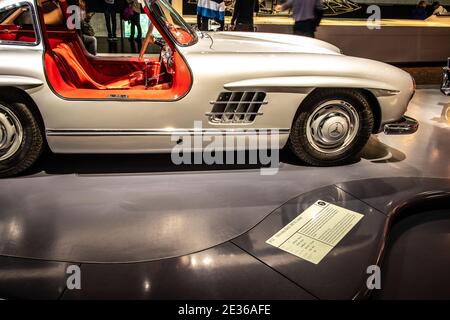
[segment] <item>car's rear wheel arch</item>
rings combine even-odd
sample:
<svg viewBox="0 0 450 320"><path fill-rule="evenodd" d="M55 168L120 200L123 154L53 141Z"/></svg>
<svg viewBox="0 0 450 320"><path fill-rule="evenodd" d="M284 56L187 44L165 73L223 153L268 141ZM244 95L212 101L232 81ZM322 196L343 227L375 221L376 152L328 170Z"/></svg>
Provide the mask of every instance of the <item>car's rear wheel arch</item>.
<svg viewBox="0 0 450 320"><path fill-rule="evenodd" d="M22 90L15 87L0 87L0 177L9 177L23 172L30 168L40 157L46 147L44 122L40 113L31 97Z"/></svg>
<svg viewBox="0 0 450 320"><path fill-rule="evenodd" d="M39 125L41 131L45 140L45 124L41 113L39 109L34 101L29 95L29 94L22 89L15 87L0 87L0 100L8 103L12 103L19 102L25 104L29 109L32 113Z"/></svg>

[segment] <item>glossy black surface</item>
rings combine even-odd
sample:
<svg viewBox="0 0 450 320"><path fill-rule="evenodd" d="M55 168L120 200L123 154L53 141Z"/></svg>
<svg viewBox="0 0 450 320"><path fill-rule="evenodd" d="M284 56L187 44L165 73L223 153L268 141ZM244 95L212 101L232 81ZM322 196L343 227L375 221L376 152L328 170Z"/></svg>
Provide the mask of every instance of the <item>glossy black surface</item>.
<svg viewBox="0 0 450 320"><path fill-rule="evenodd" d="M335 185L350 194L362 200L374 208L386 214L393 211L396 207L400 206L407 201L412 199L416 196L426 192L431 193L445 191L450 191L450 179L434 178L397 177L395 178L390 177L388 178L366 179L337 184ZM449 159L450 162L450 154Z"/></svg>
<svg viewBox="0 0 450 320"><path fill-rule="evenodd" d="M445 210L427 211L404 219L394 226L389 234L387 247L381 270L382 274L382 283L381 290L374 291L374 299L450 299L450 255L449 251L450 245L450 209Z"/></svg>
<svg viewBox="0 0 450 320"><path fill-rule="evenodd" d="M0 257L0 299L58 299L62 294L66 286L67 275L66 272L68 264L59 262L44 261L6 257Z"/></svg>
<svg viewBox="0 0 450 320"><path fill-rule="evenodd" d="M170 164L170 156L151 155L141 156L83 156L71 155L46 157L37 168L43 169L41 173L0 181L0 255L80 262L122 262L147 261L190 254L230 240L249 230L271 212L290 199L317 188L337 183L383 177L433 177L450 178L449 156L450 152L449 133L450 126L442 116L442 109L448 107L450 99L436 90L418 90L407 113L421 122L417 134L409 136L373 136L364 150L361 161L346 166L323 168L304 166L285 156L277 175L263 176L257 166L202 166L178 166ZM371 191L370 185L364 185L365 190Z"/></svg>
<svg viewBox="0 0 450 320"><path fill-rule="evenodd" d="M65 291L64 298L79 298L194 299L199 298L266 299L279 298L306 299L314 297L325 299L348 299L364 291L367 266L375 262L384 236L383 227L387 217L413 197L424 192L449 190L450 168L450 123L441 115L450 105L450 98L442 95L438 89L417 91L407 114L419 120L419 131L411 136L395 136L373 135L363 152L361 160L346 166L323 168L305 166L288 157L283 157L279 172L273 176L261 176L258 166L177 166L170 164L170 156L152 155L108 156L48 155L32 171L21 177L0 180L0 298L35 298L56 299L62 295L67 276L65 260L82 265L82 291ZM268 246L264 242L307 207L319 198L364 214L364 218L318 266L282 251ZM445 252L447 232L442 231L447 222L437 222L411 228L420 235L437 233L431 242ZM422 246L412 233L404 232L410 236L398 236L401 250ZM432 265L417 256L412 256L422 272L432 272ZM386 276L397 278L403 269L390 267ZM392 265L407 267L395 259L400 251L393 246ZM392 290L386 290L386 297L392 297ZM40 258L48 261L29 259Z"/></svg>
<svg viewBox="0 0 450 320"><path fill-rule="evenodd" d="M251 231L232 241L271 267L277 270L290 279L295 282L320 299L351 299L359 293L367 277L366 269L370 265L375 264L383 236L383 230L386 220L384 215L344 192L334 186L330 186L310 192L290 201L274 212ZM265 243L268 239L281 229L317 200L323 200L365 215L360 221L338 244L321 262L317 265L297 257Z"/></svg>
<svg viewBox="0 0 450 320"><path fill-rule="evenodd" d="M187 254L222 243L245 231L294 194L285 187L271 188L272 182L269 177L260 176L259 170L244 172L198 173L174 173L126 176L49 176L4 180L0 182L0 226L3 230L0 234L0 254L55 260L90 262L123 262L151 260ZM18 226L18 233L9 229L10 225ZM239 180L239 189L235 186Z"/></svg>
<svg viewBox="0 0 450 320"><path fill-rule="evenodd" d="M315 299L299 287L246 253L231 243L227 243L217 247L198 253L182 257L144 263L128 264L85 264L81 266L82 280L82 290L66 290L62 299Z"/></svg>

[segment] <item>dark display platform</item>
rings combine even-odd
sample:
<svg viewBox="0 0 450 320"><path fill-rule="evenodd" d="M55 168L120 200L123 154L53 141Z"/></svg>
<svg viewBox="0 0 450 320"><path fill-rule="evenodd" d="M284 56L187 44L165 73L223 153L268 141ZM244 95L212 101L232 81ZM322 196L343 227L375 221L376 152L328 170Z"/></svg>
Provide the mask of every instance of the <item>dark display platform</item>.
<svg viewBox="0 0 450 320"><path fill-rule="evenodd" d="M213 298L256 299L346 299L365 297L366 268L379 260L387 234L386 229L392 215L416 197L427 197L430 192L441 196L450 191L449 142L450 124L441 111L450 107L450 100L436 89L419 89L406 113L420 121L419 132L410 136L373 136L364 151L361 160L351 165L328 168L308 167L284 158L278 175L261 177L258 167L178 167L170 164L170 156L159 155L129 156L103 156L49 155L31 172L21 177L1 180L0 185L0 298L98 299L107 298L140 298L209 299ZM317 266L265 244L266 240L319 198L361 213L365 217ZM82 290L64 290L67 277L65 270L70 263L81 266ZM430 223L425 227L416 227L416 234L425 236L435 230L443 230L448 223ZM403 255L387 253L384 263L399 265L395 258ZM440 210L440 220L449 221L450 212ZM391 291L385 296L398 298L400 293ZM433 242L448 245L443 236ZM395 252L406 253L401 246L391 248ZM394 267L387 270L391 275L397 272ZM435 215L422 213L425 220ZM443 249L436 244L432 250Z"/></svg>

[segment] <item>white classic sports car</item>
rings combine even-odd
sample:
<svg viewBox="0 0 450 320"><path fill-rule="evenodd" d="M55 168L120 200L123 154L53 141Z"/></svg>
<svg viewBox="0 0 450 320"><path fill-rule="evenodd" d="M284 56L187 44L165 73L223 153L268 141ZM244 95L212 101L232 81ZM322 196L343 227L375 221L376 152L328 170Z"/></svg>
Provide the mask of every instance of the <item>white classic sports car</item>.
<svg viewBox="0 0 450 320"><path fill-rule="evenodd" d="M159 56L92 56L85 49L78 30L69 28L67 22L71 9L65 1L0 0L0 176L9 176L22 172L36 161L46 145L55 153L136 153L169 152L184 141L172 139L174 135L226 135L231 138L246 135L259 139L275 129L278 147L288 146L297 157L309 164L321 166L344 164L358 155L372 133L403 134L416 132L418 125L415 120L404 116L415 89L414 81L408 73L387 64L360 58L346 56L335 46L318 40L296 36L276 34L228 32L206 33L193 30L165 0L141 0L144 10L151 20L161 37L154 42L162 48ZM201 129L193 124L201 122Z"/></svg>

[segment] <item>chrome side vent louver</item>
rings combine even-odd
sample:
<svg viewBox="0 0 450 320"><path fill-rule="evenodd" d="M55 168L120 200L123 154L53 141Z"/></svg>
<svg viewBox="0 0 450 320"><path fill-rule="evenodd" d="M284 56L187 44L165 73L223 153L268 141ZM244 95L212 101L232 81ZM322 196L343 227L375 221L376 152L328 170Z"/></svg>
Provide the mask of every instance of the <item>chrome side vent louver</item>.
<svg viewBox="0 0 450 320"><path fill-rule="evenodd" d="M210 102L213 106L212 111L205 115L209 117L209 121L215 123L252 123L258 115L263 115L259 111L261 105L268 103L264 100L267 94L264 92L221 92L216 102L215 100Z"/></svg>

